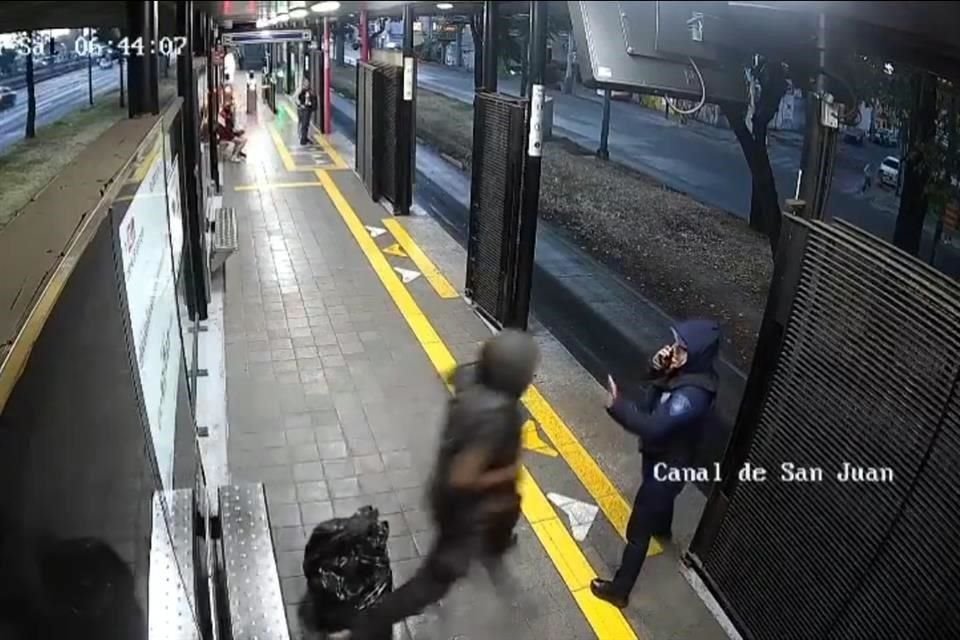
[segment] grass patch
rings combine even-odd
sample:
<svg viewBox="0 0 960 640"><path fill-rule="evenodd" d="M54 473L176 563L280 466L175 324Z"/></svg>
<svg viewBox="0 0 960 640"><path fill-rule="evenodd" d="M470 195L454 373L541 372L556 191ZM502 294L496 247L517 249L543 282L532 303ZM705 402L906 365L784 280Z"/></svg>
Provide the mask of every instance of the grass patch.
<svg viewBox="0 0 960 640"><path fill-rule="evenodd" d="M598 160L593 153L562 137L546 142L543 158L540 200L540 217L554 224L587 253L625 278L643 295L675 317L708 316L723 322L727 354L743 369L750 366L772 272L772 259L766 238L750 229L742 220L669 189L652 178L620 164ZM417 92L417 137L469 168L472 154L473 106L421 88Z"/></svg>
<svg viewBox="0 0 960 640"><path fill-rule="evenodd" d="M13 221L37 194L42 190L91 143L114 124L126 115L126 110L118 106L119 92L112 92L98 97L95 106L76 110L57 122L38 128L34 139L21 141L8 148L0 158L0 231Z"/></svg>

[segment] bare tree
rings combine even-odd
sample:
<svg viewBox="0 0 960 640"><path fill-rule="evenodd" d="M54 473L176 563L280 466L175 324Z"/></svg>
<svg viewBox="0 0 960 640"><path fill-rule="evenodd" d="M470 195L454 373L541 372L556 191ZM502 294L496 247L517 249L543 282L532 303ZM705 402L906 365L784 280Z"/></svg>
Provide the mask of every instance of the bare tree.
<svg viewBox="0 0 960 640"><path fill-rule="evenodd" d="M747 124L747 112L745 104L721 104L721 109L734 132L743 152L752 176L751 202L749 218L751 228L766 234L775 254L780 232L781 214L779 197L773 172L770 164L767 146L767 137L769 122L777 112L787 88L787 69L785 64L777 61L758 59L751 71L752 76L760 83L760 95L755 100L749 128Z"/></svg>

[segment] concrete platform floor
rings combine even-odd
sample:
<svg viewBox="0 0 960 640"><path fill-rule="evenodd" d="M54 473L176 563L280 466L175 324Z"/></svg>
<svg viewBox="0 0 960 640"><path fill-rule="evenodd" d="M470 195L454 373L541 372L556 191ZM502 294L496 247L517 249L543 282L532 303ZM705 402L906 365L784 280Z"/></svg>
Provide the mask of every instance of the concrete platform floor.
<svg viewBox="0 0 960 640"><path fill-rule="evenodd" d="M348 515L364 504L375 505L391 524L390 552L397 585L409 577L429 547L431 532L422 499L447 396L438 372L471 357L490 331L461 298L464 258L461 250L429 217L394 218L370 199L344 160L352 151L324 140L305 149L297 144L291 112L283 107L275 118L262 103L257 118L248 118L248 162L225 165L223 202L237 209L241 249L227 262L225 315L229 433L228 464L232 480L265 482L288 620L294 637L312 638L301 570L304 544L313 526L332 516ZM640 460L635 441L608 418L603 409L603 391L548 333L534 326L545 358L534 387L524 399L531 418L525 438L524 512L519 545L510 558L511 574L519 587L512 599L498 598L482 575L460 584L441 606L397 626L396 637L491 638L597 638L612 640L727 637L679 572L677 547L654 548L627 611L619 611L591 597L587 584L596 575L606 576L618 562L629 505L639 479ZM679 545L690 540L703 499L689 488L678 505L675 528Z"/></svg>

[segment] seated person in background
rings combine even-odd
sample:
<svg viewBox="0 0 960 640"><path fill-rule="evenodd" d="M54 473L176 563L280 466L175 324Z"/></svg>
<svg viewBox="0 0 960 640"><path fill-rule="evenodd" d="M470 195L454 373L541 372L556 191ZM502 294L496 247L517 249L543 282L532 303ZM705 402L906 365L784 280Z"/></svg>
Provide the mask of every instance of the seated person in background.
<svg viewBox="0 0 960 640"><path fill-rule="evenodd" d="M244 130L236 128L234 106L231 94L225 94L225 102L220 115L220 120L218 128L219 137L221 141L233 143L233 151L229 160L236 161L246 159L246 154L242 151L246 143L246 139L244 135Z"/></svg>

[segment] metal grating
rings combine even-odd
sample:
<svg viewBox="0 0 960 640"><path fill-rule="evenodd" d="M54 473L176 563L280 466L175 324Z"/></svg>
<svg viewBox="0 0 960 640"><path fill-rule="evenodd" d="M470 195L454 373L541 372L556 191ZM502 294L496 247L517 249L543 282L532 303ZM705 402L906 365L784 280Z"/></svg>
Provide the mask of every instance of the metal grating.
<svg viewBox="0 0 960 640"><path fill-rule="evenodd" d="M960 367L960 293L957 286L881 242L840 225L814 223L810 226L800 276L780 351L756 425L737 425L753 433L746 462L769 470L772 478L765 482L736 482L710 548L696 552L705 575L746 638L806 638L960 637L957 616L949 599L960 564L942 556L960 540L960 502L954 490L960 477L960 438L955 393ZM888 483L841 483L835 475L843 463L892 469L895 481ZM824 469L821 482L777 482L782 462Z"/></svg>
<svg viewBox="0 0 960 640"><path fill-rule="evenodd" d="M525 107L522 101L508 99L495 94L481 93L475 99L474 148L468 253L467 293L475 305L490 319L503 326L509 298L514 284L524 155Z"/></svg>
<svg viewBox="0 0 960 640"><path fill-rule="evenodd" d="M230 626L233 640L286 640L290 638L273 549L266 503L262 484L224 486L219 489L223 545L224 568L230 615Z"/></svg>
<svg viewBox="0 0 960 640"><path fill-rule="evenodd" d="M231 207L224 207L216 210L214 219L213 238L209 268L211 273L217 272L223 265L228 257L236 251L239 243L235 209Z"/></svg>
<svg viewBox="0 0 960 640"><path fill-rule="evenodd" d="M153 640L192 640L200 637L194 614L195 593L194 584L194 510L193 491L188 488L175 491L155 492L152 501L153 516L150 555L149 590L149 637ZM164 501L169 509L169 519L165 515Z"/></svg>
<svg viewBox="0 0 960 640"><path fill-rule="evenodd" d="M392 202L396 202L398 196L397 173L398 152L397 125L398 104L402 96L402 72L399 67L383 64L378 67L378 78L380 82L380 91L376 94L381 103L374 107L379 114L380 124L379 130L381 134L379 139L383 145L377 150L381 161L380 186L382 194Z"/></svg>

